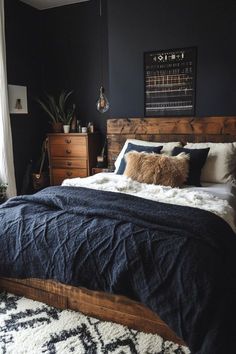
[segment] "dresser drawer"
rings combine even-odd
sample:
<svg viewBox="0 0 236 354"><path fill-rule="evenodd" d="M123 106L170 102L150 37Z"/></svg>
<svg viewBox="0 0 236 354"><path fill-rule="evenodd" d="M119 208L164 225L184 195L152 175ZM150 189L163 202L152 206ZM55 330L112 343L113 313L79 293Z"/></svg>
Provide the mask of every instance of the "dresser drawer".
<svg viewBox="0 0 236 354"><path fill-rule="evenodd" d="M62 158L52 158L51 163L51 167L54 168L78 168L87 169L87 159L78 159L74 158L70 159Z"/></svg>
<svg viewBox="0 0 236 354"><path fill-rule="evenodd" d="M50 136L50 145L74 145L72 144L79 145L85 145L86 147L86 137L82 136L74 136L66 135L64 136Z"/></svg>
<svg viewBox="0 0 236 354"><path fill-rule="evenodd" d="M55 157L75 157L79 158L81 157L86 158L87 156L87 149L86 145L80 145L68 144L68 146L64 144L60 145L56 145L56 144L50 146L51 157L52 159Z"/></svg>
<svg viewBox="0 0 236 354"><path fill-rule="evenodd" d="M50 181L51 185L60 185L64 179L80 177L86 177L90 175L92 167L96 166L97 156L100 152L101 148L101 143L99 134L95 133L92 134L88 133L81 134L77 133L60 134L48 134L48 151L50 174Z"/></svg>
<svg viewBox="0 0 236 354"><path fill-rule="evenodd" d="M80 177L87 177L87 169L65 169L53 168L52 171L52 177L54 185L60 185L63 181L64 179Z"/></svg>

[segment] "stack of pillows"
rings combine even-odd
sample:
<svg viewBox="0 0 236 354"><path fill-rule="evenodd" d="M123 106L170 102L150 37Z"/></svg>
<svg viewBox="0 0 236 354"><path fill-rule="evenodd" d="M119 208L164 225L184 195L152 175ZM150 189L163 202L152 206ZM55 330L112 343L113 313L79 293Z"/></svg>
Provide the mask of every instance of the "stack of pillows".
<svg viewBox="0 0 236 354"><path fill-rule="evenodd" d="M165 143L149 142L133 139L128 139L124 145L115 163L116 173L121 175L123 174L132 179L142 183L157 184L174 187L179 187L185 184L200 187L202 182L215 183L224 183L233 182L235 173L236 163L236 143L188 143L183 147L181 142L171 142Z"/></svg>

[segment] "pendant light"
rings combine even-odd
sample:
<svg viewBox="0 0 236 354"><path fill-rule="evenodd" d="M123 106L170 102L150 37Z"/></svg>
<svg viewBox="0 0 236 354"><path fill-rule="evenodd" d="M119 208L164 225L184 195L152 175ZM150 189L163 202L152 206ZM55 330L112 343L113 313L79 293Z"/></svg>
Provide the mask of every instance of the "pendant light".
<svg viewBox="0 0 236 354"><path fill-rule="evenodd" d="M100 88L100 94L99 98L97 102L97 109L100 113L104 113L108 111L109 107L109 102L104 92L105 92L104 88L102 85Z"/></svg>
<svg viewBox="0 0 236 354"><path fill-rule="evenodd" d="M100 87L100 92L98 100L96 105L97 109L100 113L104 113L108 111L109 109L109 102L105 94L105 90L103 86ZM103 83L103 48L102 23L102 0L100 0L100 41L101 53L100 57L101 65L101 79Z"/></svg>

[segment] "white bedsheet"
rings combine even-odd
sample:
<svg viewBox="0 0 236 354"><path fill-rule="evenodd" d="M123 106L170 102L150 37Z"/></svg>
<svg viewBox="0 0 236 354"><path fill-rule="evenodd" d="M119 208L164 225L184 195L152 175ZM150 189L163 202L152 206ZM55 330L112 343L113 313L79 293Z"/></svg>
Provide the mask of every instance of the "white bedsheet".
<svg viewBox="0 0 236 354"><path fill-rule="evenodd" d="M157 185L152 185L136 182L122 175L118 175L113 173L101 173L85 178L79 178L67 179L61 184L65 186L84 187L99 190L130 194L139 197L155 201L173 204L194 207L209 211L223 218L232 228L236 233L236 228L234 220L234 216L236 209L236 198L235 187L233 187L229 184L207 184L202 187L196 187L174 188Z"/></svg>
<svg viewBox="0 0 236 354"><path fill-rule="evenodd" d="M233 208L235 213L236 213L236 186L230 183L223 184L209 183L202 183L202 187L184 187L187 188L191 188L189 189L194 190L203 191L212 194L218 198L223 199L228 201L229 203Z"/></svg>

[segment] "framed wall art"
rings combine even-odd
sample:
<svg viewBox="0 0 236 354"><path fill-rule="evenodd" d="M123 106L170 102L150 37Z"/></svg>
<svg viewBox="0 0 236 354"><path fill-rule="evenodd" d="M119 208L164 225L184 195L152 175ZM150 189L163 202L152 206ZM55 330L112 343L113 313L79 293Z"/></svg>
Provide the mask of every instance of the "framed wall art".
<svg viewBox="0 0 236 354"><path fill-rule="evenodd" d="M193 48L174 49L151 52L144 53L144 76L145 116L149 117L162 116L191 116L195 115L195 104L196 82L196 66L197 50L194 46Z"/></svg>
<svg viewBox="0 0 236 354"><path fill-rule="evenodd" d="M26 86L12 85L8 85L9 101L9 108L10 114L28 114L27 94L27 88Z"/></svg>

